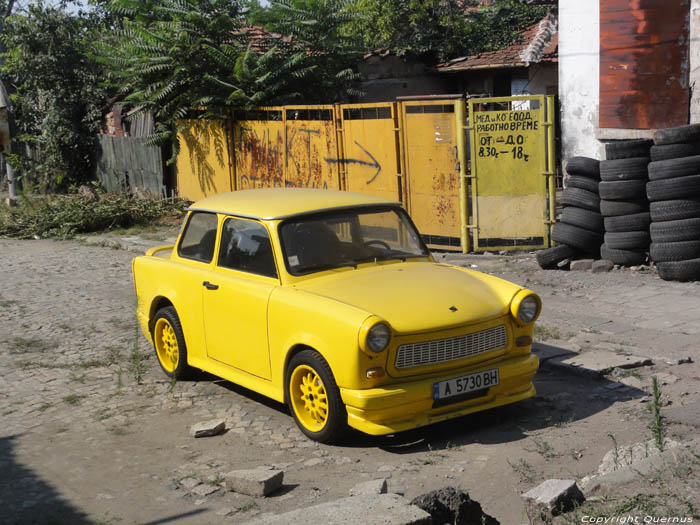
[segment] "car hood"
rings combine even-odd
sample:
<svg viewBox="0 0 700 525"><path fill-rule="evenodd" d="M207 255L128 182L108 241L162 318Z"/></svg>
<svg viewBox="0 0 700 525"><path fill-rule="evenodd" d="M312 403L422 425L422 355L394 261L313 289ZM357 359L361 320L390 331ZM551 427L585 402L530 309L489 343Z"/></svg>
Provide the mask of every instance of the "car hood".
<svg viewBox="0 0 700 525"><path fill-rule="evenodd" d="M444 264L428 262L399 262L339 271L307 280L294 285L299 289L336 300L360 308L389 322L394 330L401 334L417 333L438 330L480 322L508 314L511 298L522 288L518 285L478 272Z"/></svg>

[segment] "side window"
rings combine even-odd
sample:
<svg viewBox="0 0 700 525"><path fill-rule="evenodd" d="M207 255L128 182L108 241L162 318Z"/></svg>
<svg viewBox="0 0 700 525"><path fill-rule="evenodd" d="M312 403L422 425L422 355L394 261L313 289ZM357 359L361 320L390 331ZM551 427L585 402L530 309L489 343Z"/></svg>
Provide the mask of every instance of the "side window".
<svg viewBox="0 0 700 525"><path fill-rule="evenodd" d="M219 252L218 266L270 277L277 277L277 273L270 241L266 228L261 224L253 221L230 218L224 222L221 245Z"/></svg>
<svg viewBox="0 0 700 525"><path fill-rule="evenodd" d="M191 215L187 224L178 249L178 255L182 257L208 263L212 260L214 251L218 221L216 213L196 212Z"/></svg>

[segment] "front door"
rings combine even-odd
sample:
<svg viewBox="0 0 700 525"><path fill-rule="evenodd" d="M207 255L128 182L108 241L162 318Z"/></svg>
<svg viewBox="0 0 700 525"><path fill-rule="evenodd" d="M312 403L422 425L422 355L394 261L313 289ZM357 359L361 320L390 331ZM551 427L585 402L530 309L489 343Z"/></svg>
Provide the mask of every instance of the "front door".
<svg viewBox="0 0 700 525"><path fill-rule="evenodd" d="M268 303L271 293L279 284L268 233L264 225L255 221L227 217L224 222L216 267L208 273L207 279L203 283L203 315L208 357L265 379L271 379L268 344L267 321Z"/></svg>

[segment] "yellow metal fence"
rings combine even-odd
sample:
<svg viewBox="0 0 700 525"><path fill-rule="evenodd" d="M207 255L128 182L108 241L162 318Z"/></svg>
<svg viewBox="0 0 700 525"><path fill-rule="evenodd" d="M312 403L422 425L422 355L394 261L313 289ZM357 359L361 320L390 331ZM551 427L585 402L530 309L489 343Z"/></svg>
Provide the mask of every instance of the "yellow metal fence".
<svg viewBox="0 0 700 525"><path fill-rule="evenodd" d="M413 217L427 244L433 248L469 251L524 249L547 246L554 209L554 164L553 97L536 96L469 100L468 105L462 97L403 101L391 103L271 107L234 111L228 121L188 121L179 136L181 147L176 166L178 192L182 198L196 200L221 192L267 187L302 187L336 189L372 194L401 202Z"/></svg>

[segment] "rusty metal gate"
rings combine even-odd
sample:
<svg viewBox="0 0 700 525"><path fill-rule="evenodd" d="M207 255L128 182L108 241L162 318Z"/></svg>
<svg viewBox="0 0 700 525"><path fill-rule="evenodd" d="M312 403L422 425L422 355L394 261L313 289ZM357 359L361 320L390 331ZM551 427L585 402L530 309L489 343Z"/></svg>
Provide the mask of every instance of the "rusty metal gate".
<svg viewBox="0 0 700 525"><path fill-rule="evenodd" d="M462 219L460 211L460 177L457 142L458 134L465 132L458 128L455 116L455 105L458 99L452 100L404 100L400 102L404 145L404 154L407 177L407 206L426 243L431 247L456 249L460 248Z"/></svg>
<svg viewBox="0 0 700 525"><path fill-rule="evenodd" d="M473 99L469 101L472 213L472 223L467 227L472 230L473 251L544 248L549 245L549 230L554 218L554 196L553 97L539 96L520 96L501 98Z"/></svg>
<svg viewBox="0 0 700 525"><path fill-rule="evenodd" d="M338 151L333 106L286 106L234 111L233 138L235 189L246 189L270 187L291 187L340 189L338 173Z"/></svg>
<svg viewBox="0 0 700 525"><path fill-rule="evenodd" d="M338 160L343 190L375 195L396 201L401 201L405 192L403 186L399 118L398 105L394 103L343 105L336 108L341 125L338 130L340 149Z"/></svg>
<svg viewBox="0 0 700 525"><path fill-rule="evenodd" d="M179 135L182 150L177 160L178 191L182 197L193 200L225 191L267 187L300 187L338 189L376 195L404 203L430 248L470 251L529 249L548 246L550 226L554 217L554 196L553 97L538 96L470 99L467 112L464 98L443 96L426 99L400 99L395 103L355 104L329 106L290 106L236 110L229 121L192 121Z"/></svg>

